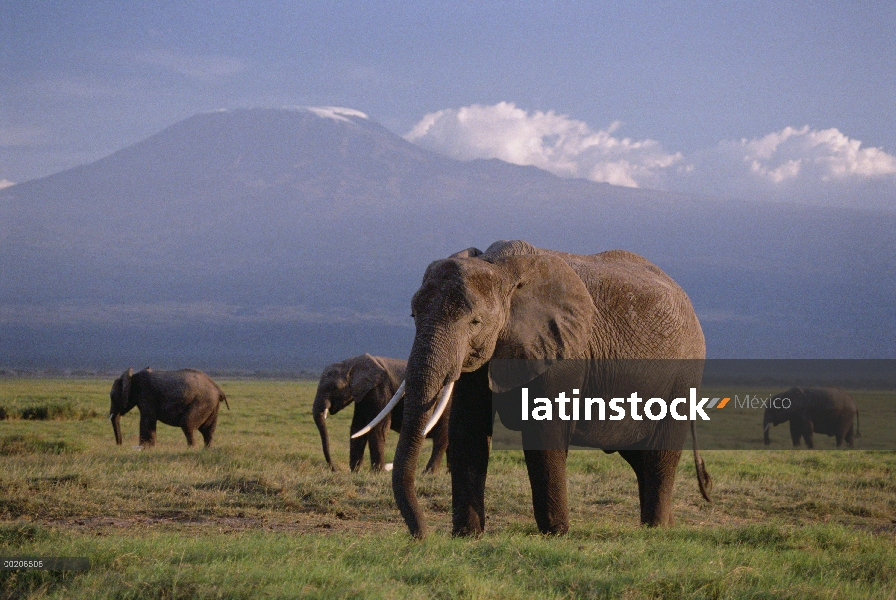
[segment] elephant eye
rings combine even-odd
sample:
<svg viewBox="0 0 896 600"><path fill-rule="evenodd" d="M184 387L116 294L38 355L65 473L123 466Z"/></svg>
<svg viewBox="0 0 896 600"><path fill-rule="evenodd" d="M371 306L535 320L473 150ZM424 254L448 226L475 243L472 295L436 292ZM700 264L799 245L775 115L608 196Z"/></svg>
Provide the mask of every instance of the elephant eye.
<svg viewBox="0 0 896 600"><path fill-rule="evenodd" d="M478 317L473 317L471 321L472 324L474 325L478 325L482 323L482 319Z"/></svg>

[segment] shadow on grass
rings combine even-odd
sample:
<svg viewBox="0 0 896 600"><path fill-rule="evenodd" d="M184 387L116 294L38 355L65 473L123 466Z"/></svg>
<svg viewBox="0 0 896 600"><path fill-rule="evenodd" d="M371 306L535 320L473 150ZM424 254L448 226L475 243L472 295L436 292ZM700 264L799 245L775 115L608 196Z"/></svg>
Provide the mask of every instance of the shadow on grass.
<svg viewBox="0 0 896 600"><path fill-rule="evenodd" d="M81 446L61 440L46 440L43 436L34 434L26 434L24 435L13 435L0 438L0 456L34 453L53 454L76 453L82 450Z"/></svg>

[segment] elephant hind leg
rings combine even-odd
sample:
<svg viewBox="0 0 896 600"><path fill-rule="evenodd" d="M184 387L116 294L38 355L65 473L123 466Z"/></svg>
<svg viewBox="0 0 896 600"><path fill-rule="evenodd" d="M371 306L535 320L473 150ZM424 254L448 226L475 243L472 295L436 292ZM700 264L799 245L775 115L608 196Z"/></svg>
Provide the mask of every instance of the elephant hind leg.
<svg viewBox="0 0 896 600"><path fill-rule="evenodd" d="M436 473L440 470L443 458L446 452L448 444L448 430L447 426L440 423L433 432L432 441L433 444L431 456L423 472L426 473ZM447 424L448 419L443 417L445 423Z"/></svg>
<svg viewBox="0 0 896 600"><path fill-rule="evenodd" d="M217 420L220 404L217 404L214 408L201 424L196 427L203 437L204 444L205 448L211 445L213 437L217 424ZM193 419L188 419L187 422L196 422L204 417L199 414L195 414ZM192 431L189 437L192 438Z"/></svg>
<svg viewBox="0 0 896 600"><path fill-rule="evenodd" d="M182 426L182 430L186 438L188 446L193 447L195 444L194 430L187 426Z"/></svg>
<svg viewBox="0 0 896 600"><path fill-rule="evenodd" d="M198 428L199 431L203 437L205 447L209 447L212 443L214 433L216 429L216 420L214 420L209 423L204 424Z"/></svg>
<svg viewBox="0 0 896 600"><path fill-rule="evenodd" d="M639 492L641 524L651 526L670 526L672 522L672 498L677 467L681 454L681 450L627 450L619 453L631 465L637 476Z"/></svg>
<svg viewBox="0 0 896 600"><path fill-rule="evenodd" d="M432 453L428 462L423 471L424 474L431 474L438 473L441 468L442 458L442 453L440 452L434 447Z"/></svg>
<svg viewBox="0 0 896 600"><path fill-rule="evenodd" d="M848 448L854 448L854 442L855 438L854 429L851 424L844 437L844 439ZM839 442L838 445L839 447Z"/></svg>

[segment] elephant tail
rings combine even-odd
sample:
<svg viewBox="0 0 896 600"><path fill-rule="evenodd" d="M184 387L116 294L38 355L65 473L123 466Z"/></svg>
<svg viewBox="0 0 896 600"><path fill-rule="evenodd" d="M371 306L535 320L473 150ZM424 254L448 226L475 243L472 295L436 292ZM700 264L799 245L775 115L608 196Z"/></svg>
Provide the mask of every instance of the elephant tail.
<svg viewBox="0 0 896 600"><path fill-rule="evenodd" d="M220 393L220 400L223 400L229 411L230 409L229 404L227 400L226 396L222 390Z"/></svg>
<svg viewBox="0 0 896 600"><path fill-rule="evenodd" d="M705 464L699 452L696 431L696 425L695 421L691 421L690 425L693 444L694 461L697 475L699 489L702 495L707 502L712 502L710 495L712 488L712 480L705 466Z"/></svg>

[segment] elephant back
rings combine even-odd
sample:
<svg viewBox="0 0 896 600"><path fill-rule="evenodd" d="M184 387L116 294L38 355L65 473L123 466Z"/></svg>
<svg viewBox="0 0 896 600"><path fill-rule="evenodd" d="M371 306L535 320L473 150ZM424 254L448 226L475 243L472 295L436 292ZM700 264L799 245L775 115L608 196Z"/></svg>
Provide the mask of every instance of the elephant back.
<svg viewBox="0 0 896 600"><path fill-rule="evenodd" d="M589 256L561 255L582 279L592 296L603 324L595 328L598 332L606 328L605 352L598 353L608 358L705 359L705 340L701 326L688 296L678 284L657 266L639 255L627 251L613 250Z"/></svg>

